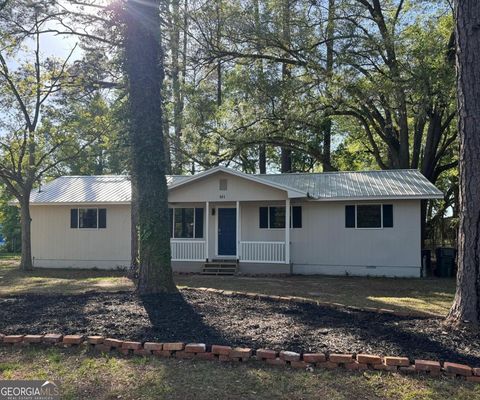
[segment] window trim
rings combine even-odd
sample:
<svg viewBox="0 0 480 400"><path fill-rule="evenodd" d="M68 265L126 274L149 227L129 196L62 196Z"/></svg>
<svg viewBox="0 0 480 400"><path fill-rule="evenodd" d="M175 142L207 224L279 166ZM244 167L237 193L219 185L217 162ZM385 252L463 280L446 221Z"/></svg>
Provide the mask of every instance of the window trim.
<svg viewBox="0 0 480 400"><path fill-rule="evenodd" d="M170 238L170 239L187 240L201 240L205 238L205 229L208 229L208 227L205 227L205 212L206 212L204 207L192 207L172 206L167 207L172 210L172 234ZM175 236L175 209L193 209L193 237L183 237L185 238ZM197 239L196 234L196 211L194 211L198 208L204 209L203 210L203 218L204 216L203 226L202 237Z"/></svg>
<svg viewBox="0 0 480 400"><path fill-rule="evenodd" d="M355 208L355 226L349 228L345 226L344 225L344 229L367 230L374 230L393 229L394 227L393 210L394 208L392 203L365 203L359 204L355 203L357 204L346 204L345 207L348 206L354 206ZM358 222L357 220L358 212L357 210L358 206L362 206L365 205L371 205L380 206L380 210L381 226L379 227L358 227ZM389 227L385 228L384 225L384 218L383 211L384 205L392 205L392 227Z"/></svg>
<svg viewBox="0 0 480 400"><path fill-rule="evenodd" d="M272 228L270 224L270 208L273 207L281 207L286 208L286 206L282 205L271 205L267 206L259 206L259 211L258 211L260 214L260 208L267 208L267 228L261 228L260 225L258 229L265 230L273 230L271 231L285 230L286 228L287 227L279 228ZM293 213L292 211L293 207L298 207L302 208L302 206L300 205L290 205L290 229L302 229L303 227L303 209L302 212L302 226L300 227L293 227Z"/></svg>
<svg viewBox="0 0 480 400"><path fill-rule="evenodd" d="M72 207L74 208L70 208L70 214L72 209L76 209L77 211L77 226L75 229L70 226L70 230L71 229L86 231L90 230L91 231L95 231L100 230L107 229L108 221L107 223L108 215L107 217L108 213L107 210L105 215L106 223L106 227L104 228L100 228L99 225L99 210L102 209L108 210L107 209L106 207ZM86 210L91 209L95 209L96 211L96 228L86 228L80 227L80 210L82 209Z"/></svg>

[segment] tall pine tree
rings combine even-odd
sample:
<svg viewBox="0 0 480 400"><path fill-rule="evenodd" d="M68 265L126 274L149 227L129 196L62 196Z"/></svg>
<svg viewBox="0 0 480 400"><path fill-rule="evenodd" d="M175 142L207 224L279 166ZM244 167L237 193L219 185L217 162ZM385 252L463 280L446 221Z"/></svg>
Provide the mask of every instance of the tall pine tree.
<svg viewBox="0 0 480 400"><path fill-rule="evenodd" d="M151 294L177 291L173 279L171 265L168 202L168 192L165 174L166 170L162 116L162 95L161 90L164 77L159 8L159 0L130 0L126 2L125 57L125 70L128 80L130 133L132 165L132 183L135 187L137 200L139 247L139 273L138 290L139 294Z"/></svg>
<svg viewBox="0 0 480 400"><path fill-rule="evenodd" d="M467 321L477 326L480 322L480 175L480 32L479 26L480 16L480 3L476 0L456 0L455 5L456 27L456 42L457 84L459 119L460 151L460 192L459 196L460 206L460 223L458 237L458 260L457 289L455 299L449 315L450 322L459 323Z"/></svg>

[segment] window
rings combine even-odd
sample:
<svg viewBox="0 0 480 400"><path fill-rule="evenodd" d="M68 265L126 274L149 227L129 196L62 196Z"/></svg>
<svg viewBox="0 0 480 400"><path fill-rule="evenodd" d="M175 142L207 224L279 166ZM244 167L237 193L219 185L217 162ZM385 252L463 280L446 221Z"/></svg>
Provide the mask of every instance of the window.
<svg viewBox="0 0 480 400"><path fill-rule="evenodd" d="M203 232L204 210L203 208L170 208L170 236L173 238L203 238Z"/></svg>
<svg viewBox="0 0 480 400"><path fill-rule="evenodd" d="M357 228L379 228L382 226L381 215L381 205L357 205Z"/></svg>
<svg viewBox="0 0 480 400"><path fill-rule="evenodd" d="M286 217L285 212L286 208L281 206L272 206L268 207L259 207L259 227L262 229L281 229L285 228L285 219ZM290 216L291 220L289 225L294 228L302 228L302 206L292 206Z"/></svg>
<svg viewBox="0 0 480 400"><path fill-rule="evenodd" d="M71 209L70 216L70 224L71 228L75 229L79 228L80 229L102 229L106 228L107 222L107 213L105 208L77 208Z"/></svg>
<svg viewBox="0 0 480 400"><path fill-rule="evenodd" d="M174 237L181 238L193 238L194 234L193 235L194 229L194 208L174 208Z"/></svg>
<svg viewBox="0 0 480 400"><path fill-rule="evenodd" d="M285 228L285 207L269 207L269 228L272 229L281 228Z"/></svg>
<svg viewBox="0 0 480 400"><path fill-rule="evenodd" d="M349 205L345 206L345 228L389 228L393 227L393 205L389 204L366 204L364 205Z"/></svg>

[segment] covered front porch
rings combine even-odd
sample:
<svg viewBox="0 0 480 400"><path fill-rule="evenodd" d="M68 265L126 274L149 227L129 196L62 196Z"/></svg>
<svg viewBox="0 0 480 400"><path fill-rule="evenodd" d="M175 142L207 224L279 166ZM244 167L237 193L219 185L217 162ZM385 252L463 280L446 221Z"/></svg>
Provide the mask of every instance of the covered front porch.
<svg viewBox="0 0 480 400"><path fill-rule="evenodd" d="M290 242L291 226L284 221L291 221L292 210L289 198L284 201L253 201L186 203L171 204L171 248L172 262L206 262L214 260L234 260L240 263L290 264Z"/></svg>
<svg viewBox="0 0 480 400"><path fill-rule="evenodd" d="M291 201L296 202L308 197L307 193L251 175L221 167L217 167L169 185L169 202L171 221L171 252L174 270L188 272L199 271L199 265L217 260L228 261L238 263L240 272L253 273L289 273L291 260L290 247L291 230L296 227L301 219L301 207L291 207Z"/></svg>

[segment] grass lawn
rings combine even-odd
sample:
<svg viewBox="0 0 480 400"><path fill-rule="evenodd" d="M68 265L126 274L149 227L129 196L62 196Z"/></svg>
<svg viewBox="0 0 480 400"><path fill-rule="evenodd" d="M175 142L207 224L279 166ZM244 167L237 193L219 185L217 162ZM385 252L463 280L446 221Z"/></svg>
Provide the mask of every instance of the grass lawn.
<svg viewBox="0 0 480 400"><path fill-rule="evenodd" d="M102 291L112 291L129 290L133 288L132 281L125 277L125 273L120 271L88 270L44 269L34 269L33 271L23 272L18 269L18 257L11 258L0 258L0 296L30 293L52 293L75 294L82 293L93 290Z"/></svg>
<svg viewBox="0 0 480 400"><path fill-rule="evenodd" d="M321 370L310 372L263 366L252 362L248 364L228 364L187 360L168 360L141 357L125 358L121 356L104 355L88 353L84 350L71 350L28 348L23 349L0 348L0 379L44 379L59 381L63 399L193 399L197 400L228 399L359 399L432 400L439 399L480 399L480 386L447 378L433 379L395 374L384 374L376 372L357 373Z"/></svg>
<svg viewBox="0 0 480 400"><path fill-rule="evenodd" d="M446 315L453 300L455 289L455 280L431 278L423 279L407 279L348 277L311 276L274 277L242 277L222 276L178 275L174 277L178 286L209 287L220 289L262 293L276 295L286 295L306 297L323 301L340 303L355 306L426 312L441 316ZM0 296L25 293L62 293L73 294L93 290L106 291L133 290L133 284L122 271L48 269L36 269L30 272L19 271L17 267L18 257L12 256L0 257Z"/></svg>
<svg viewBox="0 0 480 400"><path fill-rule="evenodd" d="M209 399L370 399L420 400L451 399L480 399L480 385L475 385L445 377L434 379L418 376L409 376L368 371L364 373L316 370L312 372L270 367L256 363L240 364L135 357L127 358L117 354L101 355L88 352L84 349L65 350L54 348L0 348L0 379L54 379L60 382L63 399ZM222 289L281 295L294 295L351 305L424 311L444 316L450 306L454 292L454 281L434 279L399 279L331 277L228 277L182 275L175 277L178 286L212 287ZM0 258L0 296L27 293L55 293L72 294L90 291L113 291L133 289L133 284L119 271L38 269L28 272L18 271L18 256L3 254Z"/></svg>

